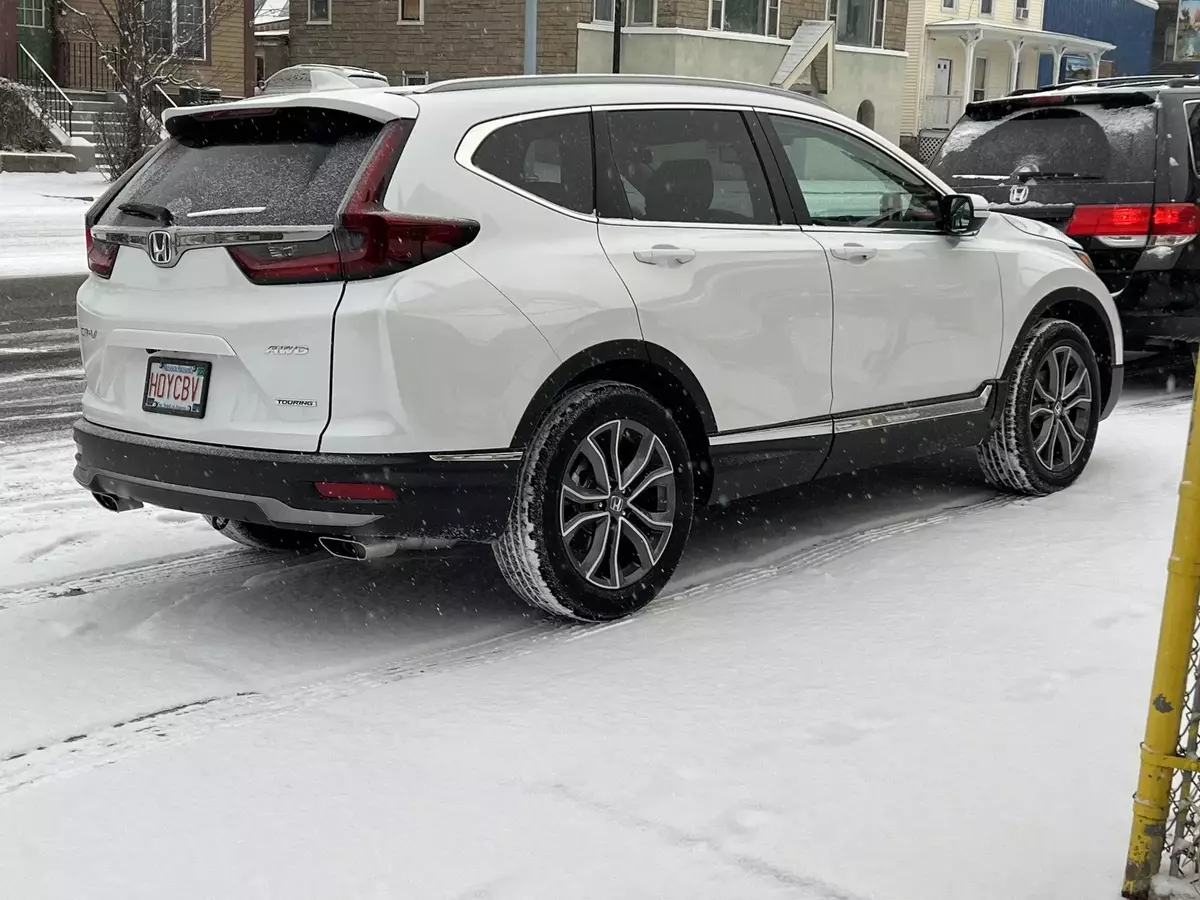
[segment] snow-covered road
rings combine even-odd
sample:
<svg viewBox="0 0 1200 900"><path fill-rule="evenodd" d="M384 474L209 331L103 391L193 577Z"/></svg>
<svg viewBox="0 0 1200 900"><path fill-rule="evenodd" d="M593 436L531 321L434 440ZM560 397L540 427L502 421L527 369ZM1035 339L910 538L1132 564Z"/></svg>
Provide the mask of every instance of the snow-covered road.
<svg viewBox="0 0 1200 900"><path fill-rule="evenodd" d="M0 173L0 270L0 279L32 276L86 273L87 267L83 217L90 203L107 189L108 182L97 171L76 174Z"/></svg>
<svg viewBox="0 0 1200 900"><path fill-rule="evenodd" d="M965 456L833 480L704 516L673 586L640 617L601 628L556 626L517 604L480 551L357 565L316 557L269 560L224 544L196 519L152 509L112 517L72 488L68 442L4 447L0 459L0 895L27 898L450 898L777 897L884 900L1114 898L1119 882L1188 409L1177 397L1126 404L1103 426L1092 466L1074 489L1040 501L998 499L979 486Z"/></svg>

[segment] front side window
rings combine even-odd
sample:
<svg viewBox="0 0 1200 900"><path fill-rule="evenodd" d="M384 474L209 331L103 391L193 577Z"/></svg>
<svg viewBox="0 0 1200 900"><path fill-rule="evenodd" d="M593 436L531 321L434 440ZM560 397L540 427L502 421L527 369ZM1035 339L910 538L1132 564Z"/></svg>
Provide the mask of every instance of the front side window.
<svg viewBox="0 0 1200 900"><path fill-rule="evenodd" d="M203 60L207 58L209 17L206 0L149 0L148 21L153 22L149 45L156 54L168 55L183 59Z"/></svg>
<svg viewBox="0 0 1200 900"><path fill-rule="evenodd" d="M46 13L45 0L18 0L17 7L17 23L18 27L37 28L46 28Z"/></svg>
<svg viewBox="0 0 1200 900"><path fill-rule="evenodd" d="M651 110L615 111L607 114L613 168L611 195L602 198L601 213L605 217L661 222L751 225L773 225L779 223L761 163L741 114L730 110Z"/></svg>
<svg viewBox="0 0 1200 900"><path fill-rule="evenodd" d="M885 0L838 0L836 19L836 40L838 44L867 47L883 47Z"/></svg>
<svg viewBox="0 0 1200 900"><path fill-rule="evenodd" d="M592 214L595 210L591 124L587 113L573 113L525 120L500 127L485 138L471 158L474 165L504 182L555 205L584 214Z"/></svg>
<svg viewBox="0 0 1200 900"><path fill-rule="evenodd" d="M327 24L331 22L331 0L308 0L308 22L315 24Z"/></svg>
<svg viewBox="0 0 1200 900"><path fill-rule="evenodd" d="M907 230L940 231L939 194L889 155L856 137L826 126L784 116L769 116L798 184L813 224L818 226L864 228L901 228Z"/></svg>
<svg viewBox="0 0 1200 900"><path fill-rule="evenodd" d="M710 0L710 28L732 32L773 36L778 36L779 24L779 0Z"/></svg>

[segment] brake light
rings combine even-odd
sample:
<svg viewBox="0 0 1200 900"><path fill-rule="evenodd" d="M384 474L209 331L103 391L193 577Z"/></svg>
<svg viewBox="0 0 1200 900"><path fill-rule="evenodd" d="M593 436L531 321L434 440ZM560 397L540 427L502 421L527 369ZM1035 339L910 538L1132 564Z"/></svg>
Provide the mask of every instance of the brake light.
<svg viewBox="0 0 1200 900"><path fill-rule="evenodd" d="M1066 229L1067 235L1104 237L1128 236L1133 237L1195 235L1200 232L1200 208L1193 204L1161 204L1155 205L1132 205L1081 206L1077 207Z"/></svg>
<svg viewBox="0 0 1200 900"><path fill-rule="evenodd" d="M392 501L397 499L395 492L390 486L384 484L352 482L347 483L335 482L316 482L315 486L319 494L326 499L357 501L373 501L377 500Z"/></svg>
<svg viewBox="0 0 1200 900"><path fill-rule="evenodd" d="M90 270L102 278L108 279L111 275L119 248L118 244L94 238L90 227L85 229L88 265Z"/></svg>
<svg viewBox="0 0 1200 900"><path fill-rule="evenodd" d="M342 279L341 261L334 238L330 235L318 240L283 243L250 244L229 248L230 255L249 280L256 284L290 284L337 281Z"/></svg>

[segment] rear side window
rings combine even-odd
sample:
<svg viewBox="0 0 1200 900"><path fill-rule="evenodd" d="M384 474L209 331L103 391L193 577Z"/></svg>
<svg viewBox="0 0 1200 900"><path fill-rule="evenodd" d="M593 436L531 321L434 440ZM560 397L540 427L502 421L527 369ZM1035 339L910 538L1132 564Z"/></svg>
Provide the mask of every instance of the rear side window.
<svg viewBox="0 0 1200 900"><path fill-rule="evenodd" d="M1152 106L1116 106L1079 104L1047 108L1023 109L999 119L987 119L972 114L960 121L944 142L931 168L947 178L993 177L1036 172L1046 177L1127 182L1152 180L1155 165L1156 113Z"/></svg>
<svg viewBox="0 0 1200 900"><path fill-rule="evenodd" d="M209 118L201 116L180 121L169 144L124 187L101 216L99 224L145 227L155 223L149 218L121 211L119 206L135 204L143 208L166 208L176 226L332 225L357 173L381 128L376 121L334 110L305 108L267 110L261 115Z"/></svg>
<svg viewBox="0 0 1200 900"><path fill-rule="evenodd" d="M475 166L509 184L560 207L590 215L595 211L592 143L590 117L584 112L525 120L500 127L485 138L471 159Z"/></svg>
<svg viewBox="0 0 1200 900"><path fill-rule="evenodd" d="M655 109L607 113L612 157L621 186L612 199L617 208L601 212L609 217L663 222L776 225L778 221L763 168L740 112L726 110Z"/></svg>

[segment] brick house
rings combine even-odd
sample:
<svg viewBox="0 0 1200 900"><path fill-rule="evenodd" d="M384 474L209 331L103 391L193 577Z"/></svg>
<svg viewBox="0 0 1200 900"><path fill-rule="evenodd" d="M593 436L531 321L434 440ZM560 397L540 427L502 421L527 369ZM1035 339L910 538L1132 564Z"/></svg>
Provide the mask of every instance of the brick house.
<svg viewBox="0 0 1200 900"><path fill-rule="evenodd" d="M253 43L249 23L253 13L253 0L146 0L157 29L155 37L174 50L185 62L184 77L195 85L219 89L224 96L241 97L253 91ZM113 78L97 52L96 46L82 33L79 18L61 8L52 0L0 0L0 4L16 6L16 55L23 75L38 66L63 90L107 92L113 90ZM71 6L90 18L102 36L116 32L98 0L71 0ZM183 32L196 35L187 41L178 39ZM196 23L210 23L211 27L196 29ZM177 86L167 92L176 93Z"/></svg>
<svg viewBox="0 0 1200 900"><path fill-rule="evenodd" d="M899 140L909 0L626 0L621 49L622 72L708 76L775 85L817 95L841 111L869 125L893 141ZM292 0L289 33L291 63L345 63L379 70L398 85L473 76L520 74L523 68L525 0ZM540 73L605 72L612 71L614 0L540 0L537 18L537 68Z"/></svg>

